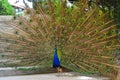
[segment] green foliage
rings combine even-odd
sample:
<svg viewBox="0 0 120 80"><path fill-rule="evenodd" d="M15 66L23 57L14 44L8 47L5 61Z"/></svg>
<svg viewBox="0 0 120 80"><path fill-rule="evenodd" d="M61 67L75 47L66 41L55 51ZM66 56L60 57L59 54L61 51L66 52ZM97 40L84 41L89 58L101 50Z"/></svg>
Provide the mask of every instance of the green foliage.
<svg viewBox="0 0 120 80"><path fill-rule="evenodd" d="M114 16L117 22L119 30L120 28L120 0L117 0L116 7L114 11L114 13L115 11Z"/></svg>
<svg viewBox="0 0 120 80"><path fill-rule="evenodd" d="M93 2L95 2L97 6L101 6L99 5L103 6L99 8L104 12L109 12L110 17L115 19L115 20L118 25L118 29L120 29L120 0L99 0L95 1L93 0Z"/></svg>
<svg viewBox="0 0 120 80"><path fill-rule="evenodd" d="M14 12L14 10L8 2L7 0L0 0L0 15L12 15Z"/></svg>

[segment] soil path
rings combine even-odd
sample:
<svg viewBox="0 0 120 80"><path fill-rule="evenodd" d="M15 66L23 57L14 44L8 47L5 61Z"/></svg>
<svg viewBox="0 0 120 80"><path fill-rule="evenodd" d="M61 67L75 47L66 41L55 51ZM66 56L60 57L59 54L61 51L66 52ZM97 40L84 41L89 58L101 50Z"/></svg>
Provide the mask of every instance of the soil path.
<svg viewBox="0 0 120 80"><path fill-rule="evenodd" d="M96 77L98 78L94 77L81 76L77 73L71 72L72 73L68 72L70 73L66 72L68 73L59 73L61 74L57 73L51 73L53 74L49 73L51 74L45 74L31 75L18 76L4 77L0 77L0 80L111 80L109 78L101 77Z"/></svg>

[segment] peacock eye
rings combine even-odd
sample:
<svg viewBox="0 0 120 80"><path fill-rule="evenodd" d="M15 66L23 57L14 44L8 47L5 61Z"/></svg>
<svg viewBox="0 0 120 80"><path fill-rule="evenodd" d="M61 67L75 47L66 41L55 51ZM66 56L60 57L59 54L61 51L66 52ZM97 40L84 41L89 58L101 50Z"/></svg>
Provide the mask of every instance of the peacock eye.
<svg viewBox="0 0 120 80"><path fill-rule="evenodd" d="M6 38L2 41L8 42L10 41Z"/></svg>
<svg viewBox="0 0 120 80"><path fill-rule="evenodd" d="M20 36L20 40L24 41L25 39L25 37L24 36Z"/></svg>
<svg viewBox="0 0 120 80"><path fill-rule="evenodd" d="M21 25L22 25L22 24L21 20L18 24Z"/></svg>
<svg viewBox="0 0 120 80"><path fill-rule="evenodd" d="M80 38L83 38L85 36L82 34L81 33Z"/></svg>
<svg viewBox="0 0 120 80"><path fill-rule="evenodd" d="M54 39L57 41L60 39L56 38Z"/></svg>
<svg viewBox="0 0 120 80"><path fill-rule="evenodd" d="M94 24L96 24L96 21L93 21Z"/></svg>
<svg viewBox="0 0 120 80"><path fill-rule="evenodd" d="M13 19L16 20L16 16L14 16Z"/></svg>
<svg viewBox="0 0 120 80"><path fill-rule="evenodd" d="M41 37L41 33L40 35L38 32L37 37ZM46 36L47 36L47 35L46 34Z"/></svg>
<svg viewBox="0 0 120 80"><path fill-rule="evenodd" d="M53 29L50 25L49 29L52 30Z"/></svg>
<svg viewBox="0 0 120 80"><path fill-rule="evenodd" d="M32 22L34 20L30 19L29 22Z"/></svg>
<svg viewBox="0 0 120 80"><path fill-rule="evenodd" d="M94 39L97 41L100 39L96 38Z"/></svg>
<svg viewBox="0 0 120 80"><path fill-rule="evenodd" d="M87 47L90 48L90 44L87 44Z"/></svg>
<svg viewBox="0 0 120 80"><path fill-rule="evenodd" d="M49 36L52 38L54 38L54 35Z"/></svg>
<svg viewBox="0 0 120 80"><path fill-rule="evenodd" d="M38 26L34 26L34 29L38 30L36 29L40 28Z"/></svg>
<svg viewBox="0 0 120 80"><path fill-rule="evenodd" d="M111 30L112 34L116 34L116 30L112 30L112 32Z"/></svg>
<svg viewBox="0 0 120 80"><path fill-rule="evenodd" d="M55 9L57 6L58 5L54 5Z"/></svg>
<svg viewBox="0 0 120 80"><path fill-rule="evenodd" d="M69 30L72 31L73 29L73 27L69 27Z"/></svg>
<svg viewBox="0 0 120 80"><path fill-rule="evenodd" d="M53 13L53 16L56 16L56 13Z"/></svg>
<svg viewBox="0 0 120 80"><path fill-rule="evenodd" d="M20 32L16 31L13 33L17 34Z"/></svg>
<svg viewBox="0 0 120 80"><path fill-rule="evenodd" d="M46 27L44 25L40 27L43 29Z"/></svg>
<svg viewBox="0 0 120 80"><path fill-rule="evenodd" d="M39 18L38 21L41 22L42 20L43 19Z"/></svg>
<svg viewBox="0 0 120 80"><path fill-rule="evenodd" d="M50 11L47 11L47 14L50 14Z"/></svg>
<svg viewBox="0 0 120 80"><path fill-rule="evenodd" d="M99 32L96 28L95 33L97 34Z"/></svg>
<svg viewBox="0 0 120 80"><path fill-rule="evenodd" d="M30 14L30 10L28 10L27 9L26 14Z"/></svg>
<svg viewBox="0 0 120 80"><path fill-rule="evenodd" d="M44 6L45 5L49 4L46 2L48 1L44 2Z"/></svg>
<svg viewBox="0 0 120 80"><path fill-rule="evenodd" d="M108 33L104 33L104 36L108 35L106 34Z"/></svg>
<svg viewBox="0 0 120 80"><path fill-rule="evenodd" d="M66 39L62 39L63 43L65 40Z"/></svg>
<svg viewBox="0 0 120 80"><path fill-rule="evenodd" d="M37 10L34 11L36 12L34 13L39 14L39 11Z"/></svg>
<svg viewBox="0 0 120 80"><path fill-rule="evenodd" d="M108 46L104 45L103 48L106 48Z"/></svg>
<svg viewBox="0 0 120 80"><path fill-rule="evenodd" d="M28 27L24 27L24 30L28 30Z"/></svg>

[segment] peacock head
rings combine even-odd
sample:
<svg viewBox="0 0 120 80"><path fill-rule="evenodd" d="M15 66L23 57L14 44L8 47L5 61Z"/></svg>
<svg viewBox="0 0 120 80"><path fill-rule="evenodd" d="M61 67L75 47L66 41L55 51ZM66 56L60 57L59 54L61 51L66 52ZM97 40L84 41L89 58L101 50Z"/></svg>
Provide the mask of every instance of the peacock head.
<svg viewBox="0 0 120 80"><path fill-rule="evenodd" d="M57 52L57 48L54 48L54 52Z"/></svg>

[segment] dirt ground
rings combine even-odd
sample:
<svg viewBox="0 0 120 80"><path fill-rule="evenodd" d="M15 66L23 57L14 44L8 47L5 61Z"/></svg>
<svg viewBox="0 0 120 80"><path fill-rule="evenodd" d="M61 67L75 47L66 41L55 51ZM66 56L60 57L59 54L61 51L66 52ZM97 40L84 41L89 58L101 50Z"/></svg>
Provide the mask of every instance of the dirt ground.
<svg viewBox="0 0 120 80"><path fill-rule="evenodd" d="M69 72L65 73L57 73L43 74L27 75L22 76L24 75L20 76L16 76L4 77L0 77L0 80L111 80L109 78L103 77L92 77L79 75L78 73L72 72L67 73Z"/></svg>

